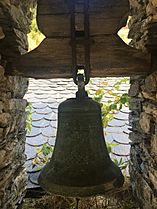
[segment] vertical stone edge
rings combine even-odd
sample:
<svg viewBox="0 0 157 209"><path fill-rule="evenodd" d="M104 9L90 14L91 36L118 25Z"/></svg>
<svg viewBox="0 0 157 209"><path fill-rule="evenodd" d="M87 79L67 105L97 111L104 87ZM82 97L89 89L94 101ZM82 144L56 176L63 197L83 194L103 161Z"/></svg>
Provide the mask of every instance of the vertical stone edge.
<svg viewBox="0 0 157 209"><path fill-rule="evenodd" d="M130 158L130 173L131 183L134 195L137 199L137 201L142 209L155 209L157 206L157 139L157 69L155 66L153 73L145 77L141 76L137 77L131 77L131 84L129 93L130 95L130 110L131 110L129 118L132 127L132 131L130 134L131 143ZM130 31L129 34L129 38L132 38L131 45L136 48L142 51L148 51L152 54L156 51L157 41L155 38L157 27L157 0L147 0L145 1L129 0L130 2L131 14L130 12L131 18L129 24ZM153 55L152 57L152 64L153 62Z"/></svg>
<svg viewBox="0 0 157 209"><path fill-rule="evenodd" d="M130 134L131 143L130 158L130 173L131 183L134 195L137 199L140 204L141 208L146 209L155 209L157 205L157 153L157 93L157 72L153 73L145 78L141 77L137 78L131 78L131 85L129 95L130 93L130 110L131 110L129 118L132 128L132 132ZM138 93L134 91L135 88L138 89Z"/></svg>
<svg viewBox="0 0 157 209"><path fill-rule="evenodd" d="M5 68L8 59L11 59L18 55L26 52L28 47L27 35L30 31L31 20L32 16L30 8L36 4L36 0L4 0L0 2L0 70L0 209L16 209L21 202L25 194L27 182L27 174L24 165L26 159L25 152L25 127L26 115L25 110L27 103L23 98L27 90L28 84L28 80L24 78L18 77L5 77Z"/></svg>
<svg viewBox="0 0 157 209"><path fill-rule="evenodd" d="M22 201L22 197L24 196L26 188L27 176L26 171L24 167L25 160L26 158L24 153L25 147L25 122L26 116L25 109L27 102L23 97L27 89L28 83L27 79L22 78L18 77L5 77L3 73L6 70L0 65L0 157L0 208L5 209L12 209L17 208L18 204Z"/></svg>

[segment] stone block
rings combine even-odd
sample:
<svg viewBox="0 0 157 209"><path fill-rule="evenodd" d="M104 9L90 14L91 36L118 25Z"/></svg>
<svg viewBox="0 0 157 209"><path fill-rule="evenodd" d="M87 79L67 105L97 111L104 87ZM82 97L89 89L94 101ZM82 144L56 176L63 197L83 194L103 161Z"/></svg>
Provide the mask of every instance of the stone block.
<svg viewBox="0 0 157 209"><path fill-rule="evenodd" d="M27 104L27 101L23 99L18 99L12 98L14 99L11 99L5 102L5 111L10 111L8 112L16 113L17 111L20 112L24 112Z"/></svg>
<svg viewBox="0 0 157 209"><path fill-rule="evenodd" d="M151 3L149 3L146 8L146 11L147 15L152 15L154 13L154 9L155 9Z"/></svg>
<svg viewBox="0 0 157 209"><path fill-rule="evenodd" d="M9 165L15 162L12 162L15 160L18 152L17 149L18 151L17 147L18 149L17 143L16 145L14 141L12 142L7 141L7 143L5 147L4 146L2 150L0 150L0 157L2 153L2 158L0 160L0 169L4 168Z"/></svg>
<svg viewBox="0 0 157 209"><path fill-rule="evenodd" d="M157 154L157 135L153 135L151 138L151 150L156 156Z"/></svg>
<svg viewBox="0 0 157 209"><path fill-rule="evenodd" d="M154 189L157 189L157 171L154 167L154 169L152 169L148 171L149 173L149 178L153 185L154 185Z"/></svg>
<svg viewBox="0 0 157 209"><path fill-rule="evenodd" d="M11 76L9 77L8 77L7 81L7 85L8 91L12 92L12 97L14 98L23 99L23 97L25 94L27 90L28 84L28 79L20 77L14 76L15 77ZM20 92L19 90L20 88Z"/></svg>
<svg viewBox="0 0 157 209"><path fill-rule="evenodd" d="M4 68L0 65L0 81L4 80L4 72L5 72Z"/></svg>
<svg viewBox="0 0 157 209"><path fill-rule="evenodd" d="M22 201L21 200L25 194L26 186L26 182L27 178L26 176L26 172L24 168L20 168L22 169L20 170L16 173L16 177L10 175L10 178L8 178L4 186L0 191L1 208L6 209L13 209L17 208L18 203Z"/></svg>
<svg viewBox="0 0 157 209"><path fill-rule="evenodd" d="M145 133L149 133L150 131L151 119L152 119L151 115L148 114L144 112L143 111L140 115L140 119L139 122L142 129Z"/></svg>
<svg viewBox="0 0 157 209"><path fill-rule="evenodd" d="M143 186L143 192L142 190L143 194L143 199L146 200L142 203L144 204L143 208L146 209L150 208L155 209L156 205L155 208L152 204L152 198L154 195L153 196L154 193L147 181L143 179L143 183L142 188Z"/></svg>
<svg viewBox="0 0 157 209"><path fill-rule="evenodd" d="M138 144L142 142L143 138L139 132L130 132L129 134L129 138L134 144Z"/></svg>
<svg viewBox="0 0 157 209"><path fill-rule="evenodd" d="M151 2L153 6L153 7L157 8L157 0L151 0Z"/></svg>
<svg viewBox="0 0 157 209"><path fill-rule="evenodd" d="M3 39L5 37L2 27L0 27L0 39Z"/></svg>
<svg viewBox="0 0 157 209"><path fill-rule="evenodd" d="M11 177L13 176L13 173L10 167L8 168L2 169L0 173L0 193L5 190L5 185L6 187L9 183L10 184Z"/></svg>
<svg viewBox="0 0 157 209"><path fill-rule="evenodd" d="M11 99L12 95L11 92L6 92L2 89L1 88L0 96L0 100L4 102L8 99Z"/></svg>
<svg viewBox="0 0 157 209"><path fill-rule="evenodd" d="M145 99L150 99L148 100L156 101L157 99L157 94L155 93L150 93L143 91L142 90L142 94Z"/></svg>
<svg viewBox="0 0 157 209"><path fill-rule="evenodd" d="M143 101L139 98L130 97L129 100L129 109L135 111L141 112L142 106L141 102Z"/></svg>
<svg viewBox="0 0 157 209"><path fill-rule="evenodd" d="M138 96L139 92L139 82L138 81L134 81L132 85L130 86L129 95L129 96L133 97Z"/></svg>
<svg viewBox="0 0 157 209"><path fill-rule="evenodd" d="M3 139L3 135L4 129L2 128L0 128L0 144Z"/></svg>
<svg viewBox="0 0 157 209"><path fill-rule="evenodd" d="M0 150L0 168L1 166L6 158L5 159L6 155L6 150Z"/></svg>
<svg viewBox="0 0 157 209"><path fill-rule="evenodd" d="M131 130L132 128L132 131L142 133L143 132L140 126L139 121L139 116L138 116L134 114L132 114L132 111L129 115L129 122L130 126L132 126Z"/></svg>
<svg viewBox="0 0 157 209"><path fill-rule="evenodd" d="M0 127L4 127L2 128L9 126L11 119L11 115L8 113L1 113L0 116Z"/></svg>
<svg viewBox="0 0 157 209"><path fill-rule="evenodd" d="M4 106L2 101L0 101L0 115L4 109Z"/></svg>
<svg viewBox="0 0 157 209"><path fill-rule="evenodd" d="M146 77L145 82L145 90L150 93L154 92L155 94L157 91L157 72L154 72L154 73Z"/></svg>
<svg viewBox="0 0 157 209"><path fill-rule="evenodd" d="M143 109L145 112L146 113L153 116L153 118L157 124L157 106L149 103L146 103L143 105Z"/></svg>

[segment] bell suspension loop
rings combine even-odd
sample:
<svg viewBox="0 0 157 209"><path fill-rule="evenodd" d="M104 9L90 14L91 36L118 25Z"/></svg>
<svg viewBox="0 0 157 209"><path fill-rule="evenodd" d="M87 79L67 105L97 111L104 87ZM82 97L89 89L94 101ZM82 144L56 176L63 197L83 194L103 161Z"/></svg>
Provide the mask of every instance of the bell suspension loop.
<svg viewBox="0 0 157 209"><path fill-rule="evenodd" d="M85 90L85 75L81 73L78 73L76 76L76 83L78 87L78 91L76 93L76 98L80 99L83 98L81 99L85 98L88 98L88 95L86 91Z"/></svg>

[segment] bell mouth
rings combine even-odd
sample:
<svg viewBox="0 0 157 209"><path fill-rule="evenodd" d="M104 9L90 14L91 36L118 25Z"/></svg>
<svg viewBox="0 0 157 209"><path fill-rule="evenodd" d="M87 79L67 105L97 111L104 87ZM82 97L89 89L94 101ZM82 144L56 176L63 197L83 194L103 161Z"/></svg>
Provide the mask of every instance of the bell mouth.
<svg viewBox="0 0 157 209"><path fill-rule="evenodd" d="M88 197L100 195L107 195L111 193L112 195L118 191L119 190L118 188L122 187L124 183L124 177L119 167L117 167L111 160L111 163L107 170L107 175L104 175L104 178L100 181L102 182L94 185L90 185L90 187L87 183L85 186L67 185L64 183L57 180L55 183L55 177L51 171L49 174L48 170L48 166L46 165L39 175L38 181L41 187L46 191L50 193L55 195L59 195L69 197ZM97 178L96 175L95 178ZM66 179L66 174L65 177Z"/></svg>
<svg viewBox="0 0 157 209"><path fill-rule="evenodd" d="M39 176L39 180L41 187L49 193L56 195L58 195L68 197L80 197L80 198L84 197L88 197L102 195L108 194L106 195L117 193L118 189L119 188L123 185L124 181L124 178L122 174L121 176L109 182L102 184L94 186L86 187L76 187L60 185L54 184L53 182L49 182L49 184L47 185L43 183L42 178L43 177ZM118 185L117 183L118 181Z"/></svg>

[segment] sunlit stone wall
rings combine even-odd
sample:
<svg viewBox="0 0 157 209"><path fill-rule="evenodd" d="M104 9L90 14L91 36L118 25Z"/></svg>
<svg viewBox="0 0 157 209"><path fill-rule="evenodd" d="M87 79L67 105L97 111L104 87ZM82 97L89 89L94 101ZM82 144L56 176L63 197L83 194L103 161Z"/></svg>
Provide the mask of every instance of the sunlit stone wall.
<svg viewBox="0 0 157 209"><path fill-rule="evenodd" d="M130 123L132 126L132 131L130 134L130 138L132 142L131 147L131 152L130 173L132 186L134 194L140 204L142 209L157 209L157 66L154 66L155 72L151 74L146 77L131 77L130 98L130 107L131 111L130 116ZM157 42L156 33L157 35L157 0L130 0L131 8L131 15L132 17L129 23L130 31L129 37L132 38L131 45L142 51L149 51L152 56L152 64L156 62Z"/></svg>
<svg viewBox="0 0 157 209"><path fill-rule="evenodd" d="M25 108L27 104L27 101L23 99L27 89L28 84L28 80L23 78L17 77L9 77L5 76L7 61L18 55L26 52L28 47L27 38L27 34L30 30L31 19L32 15L29 7L34 5L35 1L31 0L2 0L0 3L0 209L13 209L17 208L20 204L25 193L27 180L27 175L24 167L25 157L24 151L25 139L25 118L26 120Z"/></svg>

